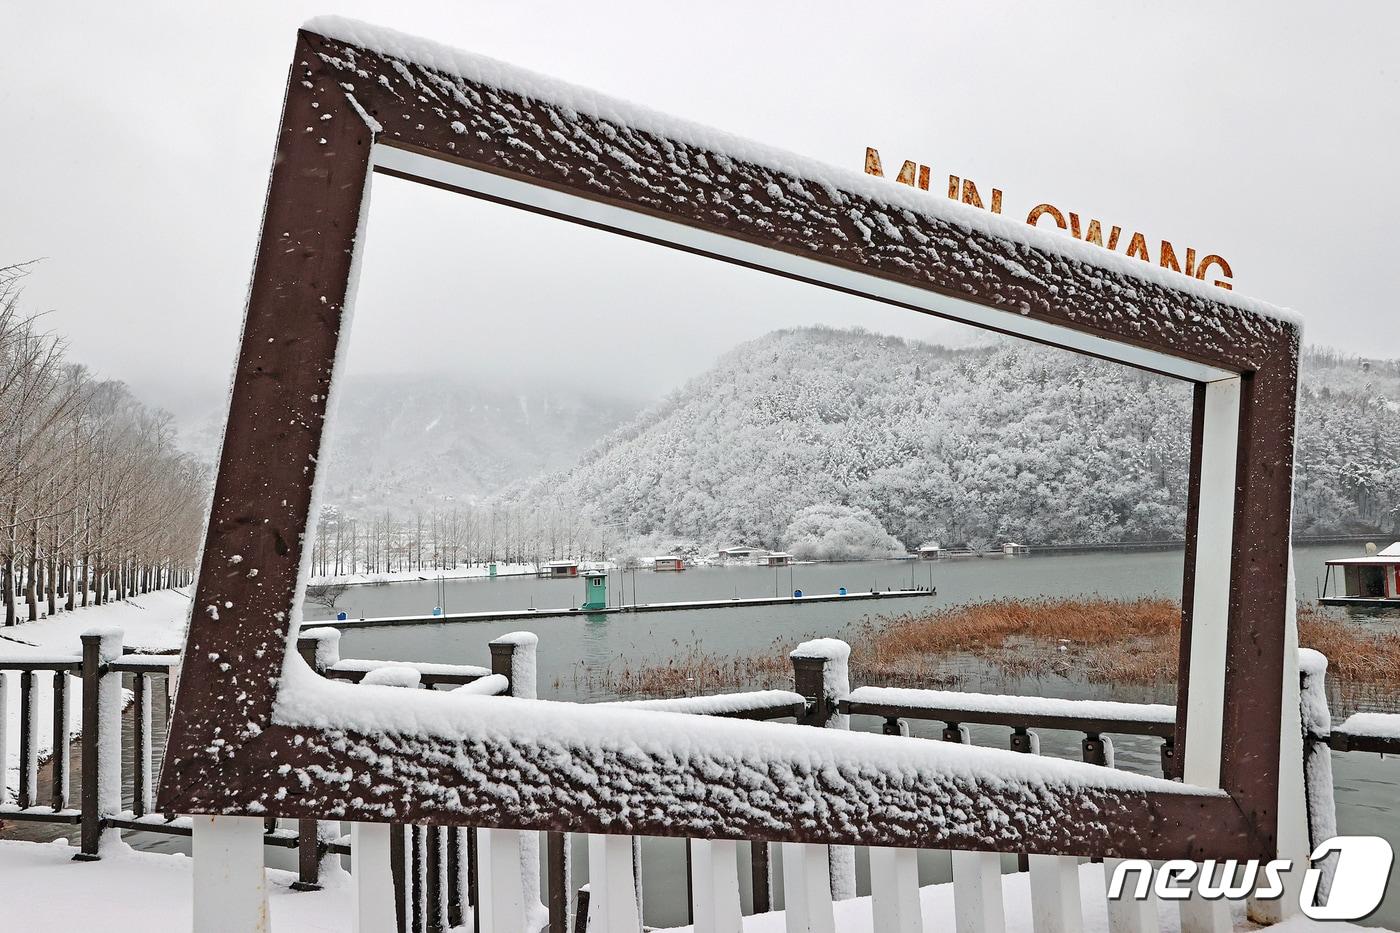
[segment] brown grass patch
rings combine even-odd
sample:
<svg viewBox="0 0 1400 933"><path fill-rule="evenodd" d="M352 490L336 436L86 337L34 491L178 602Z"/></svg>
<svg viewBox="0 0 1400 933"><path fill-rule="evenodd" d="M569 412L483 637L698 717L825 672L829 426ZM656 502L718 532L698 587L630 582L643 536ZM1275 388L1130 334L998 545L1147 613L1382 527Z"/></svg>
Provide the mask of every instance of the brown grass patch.
<svg viewBox="0 0 1400 933"><path fill-rule="evenodd" d="M866 619L838 634L852 645L852 684L992 690L1009 681L1032 679L1063 680L1106 688L1096 693L1115 699L1115 689L1136 688L1133 699L1147 693L1167 703L1174 700L1181 612L1177 600L1161 598L1120 599L1082 598L1001 599L951 607L923 614ZM624 663L599 670L578 669L574 685L619 696L665 697L754 689L791 687L791 670L786 656L795 643L778 642L768 651L745 657L727 656L690 644L660 666ZM1353 622L1340 612L1308 606L1299 609L1300 641L1329 657L1329 692L1340 709L1400 705L1400 631Z"/></svg>

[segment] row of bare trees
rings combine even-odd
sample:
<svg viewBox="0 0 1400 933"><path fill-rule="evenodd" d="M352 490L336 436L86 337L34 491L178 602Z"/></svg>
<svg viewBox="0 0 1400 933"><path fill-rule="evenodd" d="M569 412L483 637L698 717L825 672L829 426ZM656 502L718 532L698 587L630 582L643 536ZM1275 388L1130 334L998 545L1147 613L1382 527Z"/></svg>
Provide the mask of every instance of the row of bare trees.
<svg viewBox="0 0 1400 933"><path fill-rule="evenodd" d="M403 517L388 512L354 516L333 505L322 507L313 543L312 572L319 576L429 571L492 563L535 563L557 559L607 559L609 547L619 544L616 533L587 521L577 512L552 503L535 507L496 502L479 505L469 505Z"/></svg>
<svg viewBox="0 0 1400 933"><path fill-rule="evenodd" d="M23 266L0 268L0 582L7 626L48 614L190 582L209 484L207 469L175 449L169 415L146 408L119 382L98 379L66 358L62 339L43 330L39 319L20 310Z"/></svg>

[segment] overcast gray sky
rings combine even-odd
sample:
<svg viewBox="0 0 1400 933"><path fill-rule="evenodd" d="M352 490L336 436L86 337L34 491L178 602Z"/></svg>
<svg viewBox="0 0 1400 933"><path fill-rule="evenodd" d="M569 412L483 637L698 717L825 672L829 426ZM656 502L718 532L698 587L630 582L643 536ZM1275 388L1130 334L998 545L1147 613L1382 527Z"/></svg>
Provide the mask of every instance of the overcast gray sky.
<svg viewBox="0 0 1400 933"><path fill-rule="evenodd" d="M1392 227L1400 213L1400 90L1394 56L1400 5L1275 3L1105 4L600 3L378 2L106 3L3 3L7 45L0 59L0 263L44 256L28 283L28 303L69 339L75 357L187 418L220 405L235 347L294 30L311 14L341 12L507 60L856 170L867 144L879 147L888 169L906 157L1005 191L1006 214L1021 215L1040 200L1135 231L1227 257L1238 290L1303 312L1309 341L1369 355L1400 355L1400 270ZM955 342L966 338L948 326L729 267L382 178L378 179L351 363L357 369L449 368L520 380L583 379L591 388L660 393L741 339L806 320L853 324ZM584 320L611 336L604 356L577 339Z"/></svg>

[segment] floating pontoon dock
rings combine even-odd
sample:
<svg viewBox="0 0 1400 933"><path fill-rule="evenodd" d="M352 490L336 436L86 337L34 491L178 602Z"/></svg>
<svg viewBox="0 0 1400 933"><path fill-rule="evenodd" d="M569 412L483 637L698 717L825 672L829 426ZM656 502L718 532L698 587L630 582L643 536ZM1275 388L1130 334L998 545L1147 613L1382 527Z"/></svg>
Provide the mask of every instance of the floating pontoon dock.
<svg viewBox="0 0 1400 933"><path fill-rule="evenodd" d="M543 618L583 615L587 616L652 612L756 607L780 605L797 605L832 602L927 597L936 596L936 588L921 588L794 596L741 598L639 604L587 610L580 608L507 610L490 610L478 612L352 619L307 621L306 625L325 626L341 629L375 626L415 624L437 624L453 622L478 622Z"/></svg>

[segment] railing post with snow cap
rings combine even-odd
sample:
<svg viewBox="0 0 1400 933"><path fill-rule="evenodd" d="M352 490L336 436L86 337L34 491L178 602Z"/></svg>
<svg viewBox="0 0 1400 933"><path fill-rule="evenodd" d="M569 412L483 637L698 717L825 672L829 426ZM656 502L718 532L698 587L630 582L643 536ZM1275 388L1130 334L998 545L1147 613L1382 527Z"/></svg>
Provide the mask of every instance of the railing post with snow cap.
<svg viewBox="0 0 1400 933"><path fill-rule="evenodd" d="M498 889L504 882L509 860L516 857L515 870L519 880L522 909L526 918L546 910L541 901L539 836L538 832L488 829L477 835L478 873L490 872L492 883ZM509 680L508 696L527 699L537 699L536 664L538 637L532 632L514 632L500 636L489 643L492 673L504 676ZM478 881L483 906L490 904L491 892ZM483 923L482 930L495 929ZM509 882L511 891L515 890L515 882Z"/></svg>
<svg viewBox="0 0 1400 933"><path fill-rule="evenodd" d="M1331 716L1327 701L1325 682L1328 660L1322 653L1311 649L1302 649L1299 653L1301 712L1304 741L1303 776L1309 850L1337 835L1337 826L1331 751L1326 738L1331 732ZM1325 897L1329 890L1338 855L1334 853L1325 858L1320 866L1322 875L1318 890L1319 897Z"/></svg>
<svg viewBox="0 0 1400 933"><path fill-rule="evenodd" d="M120 752L121 718L121 675L108 671L108 665L119 658L122 652L122 632L117 629L96 629L81 634L83 695L82 700L82 737L81 828L80 851L73 857L77 861L98 860L104 821L118 813L121 807L121 767ZM116 742L105 741L111 735L118 737Z"/></svg>
<svg viewBox="0 0 1400 933"><path fill-rule="evenodd" d="M807 700L807 711L797 720L802 724L826 728L849 729L849 717L839 713L839 701L850 693L849 672L849 644L837 639L821 638L802 643L791 652L790 659L794 669L794 689ZM810 880L805 870L789 871L785 864L789 852L804 859L815 857L822 848L827 852L830 900L845 900L855 897L854 849L849 846L785 846L784 881L800 879L812 894ZM807 900L808 911L820 911L821 919L809 918L813 930L823 928L829 908L816 906L817 901Z"/></svg>
<svg viewBox="0 0 1400 933"><path fill-rule="evenodd" d="M337 857L329 855L329 845L334 835L338 835L338 826L313 819L301 818L297 822L298 878L290 887L297 891L321 890L321 874L323 860ZM328 627L310 629L300 633L297 640L297 652L317 674L323 676L339 659L339 631Z"/></svg>
<svg viewBox="0 0 1400 933"><path fill-rule="evenodd" d="M1333 727L1326 695L1327 657L1317 650L1304 648L1297 651L1298 721L1290 724L1286 718L1281 728L1286 739L1280 753L1279 858L1292 858L1295 868L1282 873L1285 894L1265 901L1251 897L1248 903L1248 918L1263 925L1280 922L1298 913L1303 889L1302 879L1309 864L1305 860L1319 844L1337 835L1337 830L1330 739ZM1319 872L1316 900L1322 904L1328 896L1339 856L1335 851L1315 864ZM1286 741L1294 727L1301 741L1301 756Z"/></svg>

